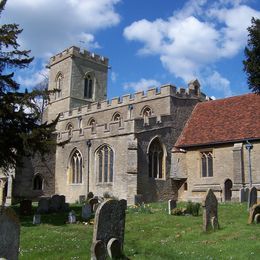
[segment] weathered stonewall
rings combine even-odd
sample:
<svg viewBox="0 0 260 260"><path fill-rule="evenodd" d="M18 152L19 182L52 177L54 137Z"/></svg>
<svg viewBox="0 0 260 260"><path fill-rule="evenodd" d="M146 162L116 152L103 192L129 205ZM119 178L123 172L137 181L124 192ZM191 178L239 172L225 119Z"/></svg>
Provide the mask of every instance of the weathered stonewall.
<svg viewBox="0 0 260 260"><path fill-rule="evenodd" d="M108 200L100 204L96 212L94 224L93 239L91 250L91 259L106 259L107 254L109 254L111 258L116 258L123 255L123 251L124 235L125 225L125 220L126 200Z"/></svg>
<svg viewBox="0 0 260 260"><path fill-rule="evenodd" d="M257 204L256 204L250 208L249 219L248 218L248 223L251 224L254 222L255 218L256 215L259 214L260 214L260 203L259 203Z"/></svg>
<svg viewBox="0 0 260 260"><path fill-rule="evenodd" d="M208 189L208 190L203 201L202 200L203 214L203 230L206 231L212 229L214 230L219 229L218 216L218 202L216 197L214 193L211 189Z"/></svg>
<svg viewBox="0 0 260 260"><path fill-rule="evenodd" d="M0 258L4 258L10 260L14 260L18 259L19 250L20 232L20 225L19 220L16 215L14 211L10 208L0 207Z"/></svg>
<svg viewBox="0 0 260 260"><path fill-rule="evenodd" d="M86 203L86 204L82 206L82 215L81 213L82 219L87 220L91 217L92 213L92 209L90 204Z"/></svg>
<svg viewBox="0 0 260 260"><path fill-rule="evenodd" d="M175 207L176 209L177 204L176 206L176 200L168 200L168 214L171 215L172 213L172 211Z"/></svg>
<svg viewBox="0 0 260 260"><path fill-rule="evenodd" d="M245 187L240 189L239 198L239 202L248 202L248 200L249 188Z"/></svg>
<svg viewBox="0 0 260 260"><path fill-rule="evenodd" d="M257 204L257 191L256 187L253 187L249 189L249 193L248 204L248 209L250 209L253 205Z"/></svg>

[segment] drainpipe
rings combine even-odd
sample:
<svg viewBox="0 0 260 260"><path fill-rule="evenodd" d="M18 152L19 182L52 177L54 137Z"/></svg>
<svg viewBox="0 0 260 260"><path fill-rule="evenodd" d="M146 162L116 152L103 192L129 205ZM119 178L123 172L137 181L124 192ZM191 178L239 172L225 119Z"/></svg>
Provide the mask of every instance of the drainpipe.
<svg viewBox="0 0 260 260"><path fill-rule="evenodd" d="M246 145L245 146L248 151L249 168L249 186L251 189L252 185L252 176L251 161L251 150L253 149L253 145L248 141L246 141Z"/></svg>
<svg viewBox="0 0 260 260"><path fill-rule="evenodd" d="M88 148L87 159L88 157L87 162L87 195L89 192L89 187L90 189L89 181L90 177L89 179L90 171L90 155L91 141L89 138L86 142L87 148Z"/></svg>

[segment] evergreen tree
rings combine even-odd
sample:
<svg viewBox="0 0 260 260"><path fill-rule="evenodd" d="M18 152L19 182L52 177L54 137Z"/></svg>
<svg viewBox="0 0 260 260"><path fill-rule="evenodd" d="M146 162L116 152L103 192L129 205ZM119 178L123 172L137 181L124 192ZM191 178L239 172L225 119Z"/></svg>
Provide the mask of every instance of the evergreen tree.
<svg viewBox="0 0 260 260"><path fill-rule="evenodd" d="M258 19L252 18L251 23L252 23L250 27L248 29L249 34L248 35L248 45L245 49L245 54L246 58L243 62L244 66L244 71L245 71L247 75L247 79L249 87L253 92L260 94L260 19Z"/></svg>
<svg viewBox="0 0 260 260"><path fill-rule="evenodd" d="M40 97L46 98L50 93L46 90L41 91L35 90L29 93L27 90L23 93L19 91L19 85L14 78L14 70L26 68L33 60L30 56L30 51L26 50L20 50L17 40L18 36L22 31L17 24L5 24L0 26L0 168L10 168L20 164L23 156L32 154L39 152L43 155L55 144L53 134L58 118L53 122L41 124L41 111L36 101ZM4 8L7 0L0 1L0 16Z"/></svg>

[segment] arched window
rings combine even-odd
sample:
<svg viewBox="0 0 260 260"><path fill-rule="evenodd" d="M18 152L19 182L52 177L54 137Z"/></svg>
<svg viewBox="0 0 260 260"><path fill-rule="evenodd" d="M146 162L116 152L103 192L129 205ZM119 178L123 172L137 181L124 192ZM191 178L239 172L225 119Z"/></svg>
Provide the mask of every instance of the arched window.
<svg viewBox="0 0 260 260"><path fill-rule="evenodd" d="M152 111L150 107L147 106L143 108L142 113L141 112L143 119L144 117L144 124L149 124L149 118L152 114Z"/></svg>
<svg viewBox="0 0 260 260"><path fill-rule="evenodd" d="M113 182L113 170L114 154L113 150L108 145L104 145L96 151L96 161L97 163L96 168L97 178L97 182L102 183L109 183Z"/></svg>
<svg viewBox="0 0 260 260"><path fill-rule="evenodd" d="M204 177L212 177L213 175L213 157L212 152L208 151L210 152L202 152L201 155L201 176Z"/></svg>
<svg viewBox="0 0 260 260"><path fill-rule="evenodd" d="M88 73L85 77L84 82L84 98L88 99L92 99L93 97L93 77L89 74Z"/></svg>
<svg viewBox="0 0 260 260"><path fill-rule="evenodd" d="M71 136L72 136L73 131L73 127L72 123L68 123L66 127L67 132L68 130L68 135Z"/></svg>
<svg viewBox="0 0 260 260"><path fill-rule="evenodd" d="M149 177L153 178L157 178L161 179L164 178L164 171L165 167L164 164L165 158L163 149L161 144L158 138L155 138L151 143L149 149L148 155L149 157Z"/></svg>
<svg viewBox="0 0 260 260"><path fill-rule="evenodd" d="M58 73L56 79L56 85L55 87L57 91L55 93L55 99L61 98L62 94L63 78L63 77L62 73Z"/></svg>
<svg viewBox="0 0 260 260"><path fill-rule="evenodd" d="M75 184L82 183L82 172L83 162L81 154L78 150L75 150L72 155L70 161L70 183Z"/></svg>
<svg viewBox="0 0 260 260"><path fill-rule="evenodd" d="M33 190L43 190L43 179L41 175L37 174L34 176L33 183Z"/></svg>
<svg viewBox="0 0 260 260"><path fill-rule="evenodd" d="M122 117L120 113L117 112L113 115L112 120L113 121L118 121L119 123L119 127L121 127L122 123Z"/></svg>
<svg viewBox="0 0 260 260"><path fill-rule="evenodd" d="M96 120L94 118L90 118L88 124L90 127L91 125L91 132L95 132L96 124Z"/></svg>

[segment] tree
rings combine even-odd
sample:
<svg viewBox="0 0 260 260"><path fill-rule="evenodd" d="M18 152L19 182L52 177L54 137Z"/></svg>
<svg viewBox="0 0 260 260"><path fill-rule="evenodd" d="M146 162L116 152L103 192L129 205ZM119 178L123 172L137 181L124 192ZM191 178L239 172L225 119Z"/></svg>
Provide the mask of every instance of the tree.
<svg viewBox="0 0 260 260"><path fill-rule="evenodd" d="M250 27L248 27L248 33L249 31L248 38L248 45L245 49L245 54L246 58L243 62L244 66L244 71L245 71L247 75L247 79L249 87L253 92L260 94L260 19L258 19L252 18Z"/></svg>
<svg viewBox="0 0 260 260"><path fill-rule="evenodd" d="M41 124L41 111L36 101L38 97L47 97L50 93L46 90L42 91L38 90L28 91L23 92L19 91L20 87L14 78L14 71L20 69L26 68L31 63L33 59L30 55L30 51L26 50L20 50L20 46L17 41L18 36L22 31L17 24L5 24L0 26L0 168L7 169L21 164L23 156L33 154L38 152L42 155L47 152L55 143L53 135L58 118L51 123L47 123ZM5 6L7 0L0 1L0 16Z"/></svg>

